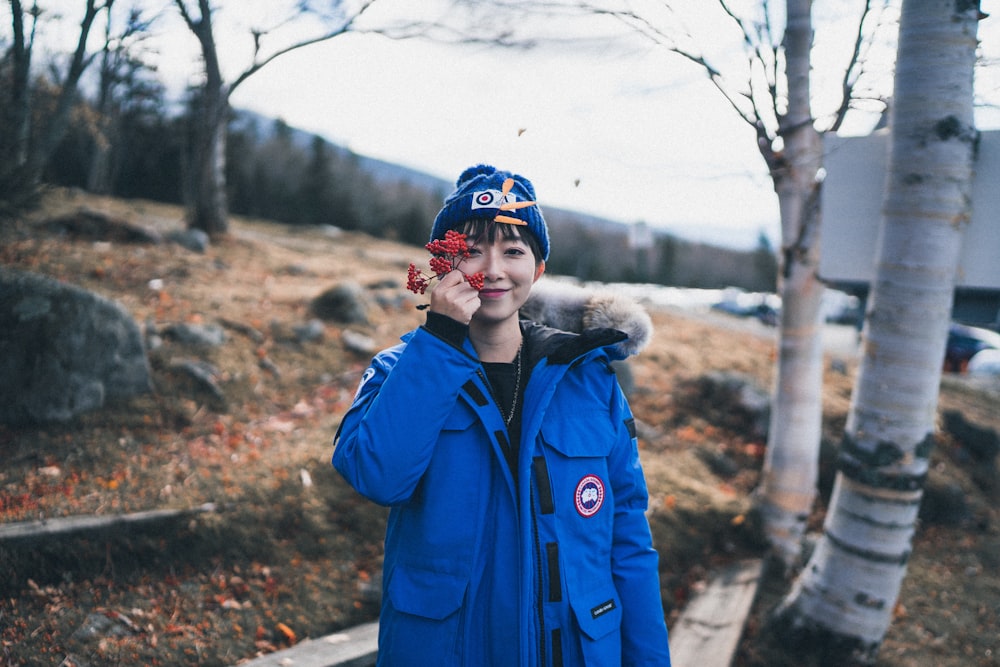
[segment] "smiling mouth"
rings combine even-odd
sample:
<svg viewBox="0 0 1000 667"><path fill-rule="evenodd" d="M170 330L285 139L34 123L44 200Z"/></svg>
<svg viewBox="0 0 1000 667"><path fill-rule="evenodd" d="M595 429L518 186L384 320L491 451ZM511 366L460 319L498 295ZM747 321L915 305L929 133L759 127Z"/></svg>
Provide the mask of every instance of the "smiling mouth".
<svg viewBox="0 0 1000 667"><path fill-rule="evenodd" d="M499 289L484 289L480 291L480 296L491 297L497 297L501 296L507 292L507 290Z"/></svg>

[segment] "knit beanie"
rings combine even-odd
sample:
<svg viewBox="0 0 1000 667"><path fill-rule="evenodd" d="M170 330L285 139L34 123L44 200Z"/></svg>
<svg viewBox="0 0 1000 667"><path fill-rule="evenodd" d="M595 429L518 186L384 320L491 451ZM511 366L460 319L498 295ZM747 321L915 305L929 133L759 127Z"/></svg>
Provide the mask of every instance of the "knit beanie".
<svg viewBox="0 0 1000 667"><path fill-rule="evenodd" d="M489 165L479 164L465 170L456 182L456 190L446 198L443 207L435 219L431 234L431 240L443 238L447 231L458 228L468 221L477 219L494 220L498 224L504 224L504 219L514 219L524 224L523 228L533 235L537 241L543 260L547 260L549 253L549 238L547 226L540 209L534 202L535 194L533 186L529 180L519 175L497 169ZM504 194L504 184L509 178L512 182L508 192ZM527 207L522 203L531 202Z"/></svg>

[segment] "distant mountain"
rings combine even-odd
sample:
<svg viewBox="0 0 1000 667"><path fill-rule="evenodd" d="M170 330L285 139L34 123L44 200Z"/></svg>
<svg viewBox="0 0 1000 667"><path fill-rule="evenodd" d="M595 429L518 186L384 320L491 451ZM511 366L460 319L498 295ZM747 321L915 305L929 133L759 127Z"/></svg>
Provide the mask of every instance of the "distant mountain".
<svg viewBox="0 0 1000 667"><path fill-rule="evenodd" d="M547 261L550 272L586 280L601 280L605 282L647 282L679 286L713 288L736 286L755 291L773 290L775 267L773 254L762 259L751 250L735 250L730 244L693 241L664 230L630 224L576 211L550 206L543 206L551 236L560 240ZM358 154L321 136L332 151L351 160L355 166L378 184L387 186L402 183L428 194L434 208L453 190L455 183L412 168ZM232 128L241 129L263 141L269 140L280 126L276 120L252 112L238 110ZM317 135L284 125L293 143L304 151L309 150Z"/></svg>
<svg viewBox="0 0 1000 667"><path fill-rule="evenodd" d="M453 182L404 166L355 153L346 147L337 144L324 137L287 125L295 144L304 149L308 148L315 136L319 136L336 152L342 155L352 155L363 170L379 182L388 183L406 182L416 187L432 191L449 192L453 189ZM262 141L270 138L274 133L278 119L268 117L252 111L238 109L234 111L235 118L231 125L253 131Z"/></svg>
<svg viewBox="0 0 1000 667"><path fill-rule="evenodd" d="M454 189L454 182L439 178L418 170L362 155L356 155L359 165L377 181L382 182L406 182L416 187L432 191L440 191L443 196Z"/></svg>
<svg viewBox="0 0 1000 667"><path fill-rule="evenodd" d="M440 194L442 198L454 189L454 181L445 179L408 167L356 153L345 147L337 144L320 135L333 150L343 155L352 155L360 168L380 183L395 183L404 182L421 189ZM624 223L579 212L545 205L544 209L547 219L553 216L564 221L571 221L576 224L605 233L627 233L629 226ZM233 124L238 128L242 126L254 133L263 140L269 139L274 132L277 119L246 110L234 110L235 118ZM287 126L293 137L293 142L304 149L308 148L316 135L291 126ZM672 235L658 230L656 234Z"/></svg>

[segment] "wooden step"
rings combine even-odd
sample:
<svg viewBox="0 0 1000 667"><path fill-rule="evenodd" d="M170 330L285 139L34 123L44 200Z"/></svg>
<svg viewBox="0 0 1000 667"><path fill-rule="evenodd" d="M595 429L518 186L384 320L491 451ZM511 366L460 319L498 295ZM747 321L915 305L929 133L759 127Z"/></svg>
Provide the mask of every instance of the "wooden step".
<svg viewBox="0 0 1000 667"><path fill-rule="evenodd" d="M763 568L761 560L756 559L738 562L710 574L706 589L690 600L679 618L671 628L669 642L673 667L730 667L761 580Z"/></svg>
<svg viewBox="0 0 1000 667"><path fill-rule="evenodd" d="M670 632L670 648L673 667L730 667L762 576L762 560L749 560L735 563L711 574L706 589L691 600ZM307 640L292 647L242 663L240 667L371 667L375 665L377 650L378 622L373 622L313 640Z"/></svg>
<svg viewBox="0 0 1000 667"><path fill-rule="evenodd" d="M216 511L216 506L210 502L194 508L150 510L127 514L85 515L49 518L31 521L0 524L0 541L49 538L56 535L87 531L102 530L124 526L137 525L178 519L203 513Z"/></svg>
<svg viewBox="0 0 1000 667"><path fill-rule="evenodd" d="M378 622L374 622L355 626L342 632L332 634L313 640L306 640L287 649L268 654L244 663L240 663L240 667L374 667L376 660L377 650Z"/></svg>

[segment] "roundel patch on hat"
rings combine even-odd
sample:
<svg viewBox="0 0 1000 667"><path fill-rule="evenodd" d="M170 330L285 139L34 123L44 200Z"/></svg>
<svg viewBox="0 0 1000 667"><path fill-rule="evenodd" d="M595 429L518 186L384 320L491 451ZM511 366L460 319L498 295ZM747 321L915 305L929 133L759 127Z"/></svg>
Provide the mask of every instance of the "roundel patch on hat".
<svg viewBox="0 0 1000 667"><path fill-rule="evenodd" d="M484 191L478 191L473 193L471 208L473 210L485 208L499 208L502 204L516 202L516 196L512 193L504 194L501 190L489 189Z"/></svg>
<svg viewBox="0 0 1000 667"><path fill-rule="evenodd" d="M579 514L584 517L590 517L597 513L603 505L605 497L605 487L603 482L597 475L587 475L578 482L574 495L575 507Z"/></svg>

